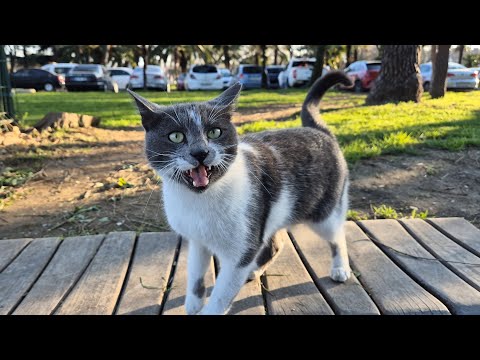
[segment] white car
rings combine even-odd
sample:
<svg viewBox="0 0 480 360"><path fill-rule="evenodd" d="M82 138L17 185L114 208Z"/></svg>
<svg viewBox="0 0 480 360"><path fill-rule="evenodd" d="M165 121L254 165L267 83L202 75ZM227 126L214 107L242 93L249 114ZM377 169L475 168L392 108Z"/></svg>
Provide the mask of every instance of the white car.
<svg viewBox="0 0 480 360"><path fill-rule="evenodd" d="M473 89L478 88L479 80L478 76L478 72L474 69L470 69L460 64L453 62L448 62L447 85L447 89ZM424 91L429 91L431 81L432 77L432 63L428 62L420 65L420 70L422 78L423 83Z"/></svg>
<svg viewBox="0 0 480 360"><path fill-rule="evenodd" d="M65 75L69 74L72 70L74 68L79 64L76 63L51 63L44 65L40 68L42 69L56 74L65 76Z"/></svg>
<svg viewBox="0 0 480 360"><path fill-rule="evenodd" d="M292 87L307 84L310 80L312 75L312 71L315 64L316 60L315 58L292 58L289 62L285 70L279 74L279 87Z"/></svg>
<svg viewBox="0 0 480 360"><path fill-rule="evenodd" d="M116 67L112 68L108 68L109 74L110 72L110 76L118 85L118 89L121 90L125 90L130 80L130 77L133 72L133 69L126 67Z"/></svg>
<svg viewBox="0 0 480 360"><path fill-rule="evenodd" d="M219 90L223 89L224 84L223 80L222 75L218 69L215 65L193 65L190 69L186 77L185 82L185 86L186 90Z"/></svg>
<svg viewBox="0 0 480 360"><path fill-rule="evenodd" d="M223 68L219 68L221 75L222 73L223 83L223 89L225 89L229 87L231 82L232 82L232 74L229 69Z"/></svg>
<svg viewBox="0 0 480 360"><path fill-rule="evenodd" d="M160 66L156 65L147 65L147 88L151 88L158 89L169 92L170 90L170 84L168 78L163 70ZM131 74L129 82L127 86L131 89L143 89L144 85L143 72L143 67L136 67Z"/></svg>

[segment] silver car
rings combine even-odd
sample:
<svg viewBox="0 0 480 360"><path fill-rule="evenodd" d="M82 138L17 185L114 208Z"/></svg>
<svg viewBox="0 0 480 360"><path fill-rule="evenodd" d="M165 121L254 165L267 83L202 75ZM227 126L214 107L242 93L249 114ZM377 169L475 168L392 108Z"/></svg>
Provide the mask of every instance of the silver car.
<svg viewBox="0 0 480 360"><path fill-rule="evenodd" d="M447 85L447 89L473 89L478 88L479 80L478 75L478 71L468 68L463 65L452 62L448 62ZM423 86L425 91L429 91L432 75L432 63L428 62L420 65L420 70L423 81Z"/></svg>

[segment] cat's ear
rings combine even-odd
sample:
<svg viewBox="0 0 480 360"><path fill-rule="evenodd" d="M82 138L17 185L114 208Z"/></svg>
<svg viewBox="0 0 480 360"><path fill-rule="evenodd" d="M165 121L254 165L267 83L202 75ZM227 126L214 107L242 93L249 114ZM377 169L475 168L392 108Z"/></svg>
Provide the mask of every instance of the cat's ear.
<svg viewBox="0 0 480 360"><path fill-rule="evenodd" d="M235 108L243 85L239 82L237 82L231 86L227 89L215 99L209 101L212 105L228 108L229 111L233 111Z"/></svg>
<svg viewBox="0 0 480 360"><path fill-rule="evenodd" d="M143 127L147 130L149 129L151 124L155 119L156 117L154 116L155 110L160 108L159 106L149 101L143 97L129 89L126 89L129 94L133 97L136 103L138 109L142 118L142 123Z"/></svg>

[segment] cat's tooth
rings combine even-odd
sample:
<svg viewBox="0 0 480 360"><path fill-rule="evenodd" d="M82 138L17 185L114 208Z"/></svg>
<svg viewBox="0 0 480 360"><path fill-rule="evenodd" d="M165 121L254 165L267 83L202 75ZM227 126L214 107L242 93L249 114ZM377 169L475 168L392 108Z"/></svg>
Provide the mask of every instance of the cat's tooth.
<svg viewBox="0 0 480 360"><path fill-rule="evenodd" d="M197 182L193 181L193 186L196 187L196 183Z"/></svg>

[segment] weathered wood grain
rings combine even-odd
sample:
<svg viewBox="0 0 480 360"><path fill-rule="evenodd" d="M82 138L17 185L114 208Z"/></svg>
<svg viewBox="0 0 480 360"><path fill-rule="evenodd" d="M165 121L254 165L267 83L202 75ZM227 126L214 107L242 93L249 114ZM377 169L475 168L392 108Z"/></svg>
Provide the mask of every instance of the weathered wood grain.
<svg viewBox="0 0 480 360"><path fill-rule="evenodd" d="M463 218L432 218L427 221L442 232L448 235L474 253L478 256L480 256L480 230Z"/></svg>
<svg viewBox="0 0 480 360"><path fill-rule="evenodd" d="M330 273L332 257L330 247L327 241L318 236L310 227L302 224L291 228L292 240L296 246L299 254L317 286L328 301L336 314L345 315L380 315L379 311L377 307L360 284L356 277L352 275L345 283L338 283L330 279Z"/></svg>
<svg viewBox="0 0 480 360"><path fill-rule="evenodd" d="M188 246L188 241L182 238L182 241L173 279L171 286L169 287L166 301L163 310L163 315L186 315L184 304L185 302L187 279L187 268ZM215 280L215 274L213 262L213 258L212 257L211 265L206 274L204 279L207 292L207 302L212 290Z"/></svg>
<svg viewBox="0 0 480 360"><path fill-rule="evenodd" d="M447 268L432 255L422 246L395 220L382 220L381 222L373 220L361 221L360 224L364 230L385 246L380 246L400 267L448 307L452 313L465 315L470 314L480 314L480 293ZM438 232L432 226L429 231ZM403 254L409 254L409 256Z"/></svg>
<svg viewBox="0 0 480 360"><path fill-rule="evenodd" d="M26 297L19 305L13 313L15 315L48 315L52 313L60 302L73 287L78 280L89 263L103 240L104 235L93 235L91 236L80 236L67 238L63 240L54 256Z"/></svg>
<svg viewBox="0 0 480 360"><path fill-rule="evenodd" d="M58 238L44 238L33 240L31 243L0 275L0 315L8 314L13 311L15 307L33 284L50 260L57 247L61 240Z"/></svg>
<svg viewBox="0 0 480 360"><path fill-rule="evenodd" d="M439 232L433 229L431 225L419 219L411 219L409 220L402 220L402 222L421 244L425 247L437 258L442 260L444 264L475 288L480 291L480 258Z"/></svg>
<svg viewBox="0 0 480 360"><path fill-rule="evenodd" d="M290 239L286 231L281 229L275 236L283 236L284 247L274 262L267 269L263 278L266 289L265 293L268 315L333 315L334 313L315 285L296 252Z"/></svg>
<svg viewBox="0 0 480 360"><path fill-rule="evenodd" d="M350 257L353 267L359 271L360 275L359 279L371 296L383 314L396 315L427 314L449 314L447 308L438 300L413 280L406 274L375 245L362 231L353 221L346 224L346 234Z"/></svg>
<svg viewBox="0 0 480 360"><path fill-rule="evenodd" d="M0 240L0 272L4 270L13 259L31 242L32 238L24 238L20 239L16 239Z"/></svg>
<svg viewBox="0 0 480 360"><path fill-rule="evenodd" d="M259 279L255 279L246 283L241 289L235 299L227 315L265 315L265 310L261 287Z"/></svg>
<svg viewBox="0 0 480 360"><path fill-rule="evenodd" d="M126 231L124 232L115 232L109 233L87 269L76 285L55 313L61 315L108 315L112 314L123 284L129 263L135 240L135 232Z"/></svg>
<svg viewBox="0 0 480 360"><path fill-rule="evenodd" d="M178 242L178 236L172 232L168 232L162 233L156 232L154 233L144 233L139 236L136 246L133 260L126 284L118 306L116 313L120 315L159 315L160 309L166 287L170 274Z"/></svg>

